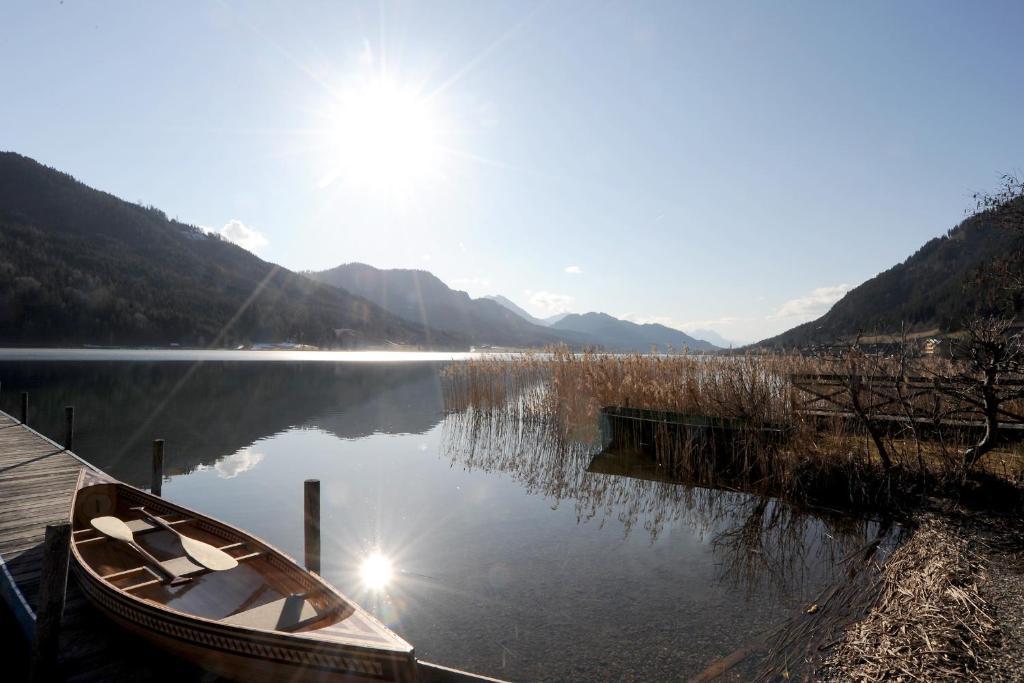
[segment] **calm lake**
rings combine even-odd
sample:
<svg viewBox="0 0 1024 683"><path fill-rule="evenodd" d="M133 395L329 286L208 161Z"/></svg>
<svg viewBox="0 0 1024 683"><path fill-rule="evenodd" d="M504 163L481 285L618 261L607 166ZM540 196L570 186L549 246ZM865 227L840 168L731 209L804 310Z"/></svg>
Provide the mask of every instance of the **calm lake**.
<svg viewBox="0 0 1024 683"><path fill-rule="evenodd" d="M602 453L596 444L553 450L544 434L522 429L503 434L474 422L465 414L445 414L439 372L461 355L312 354L224 352L0 351L0 408L17 416L21 391L30 393L30 425L60 439L64 405L76 406L76 452L105 471L133 485L148 488L151 439L166 439L165 497L255 532L297 559L302 557L302 486L308 477L322 480L323 573L325 577L415 645L419 658L499 677L521 680L661 680L685 678L747 643L800 608L834 577L836 560L871 537L873 524L850 519L816 517L758 497L662 482L641 457ZM364 569L370 556L383 556L392 566L391 578Z"/></svg>

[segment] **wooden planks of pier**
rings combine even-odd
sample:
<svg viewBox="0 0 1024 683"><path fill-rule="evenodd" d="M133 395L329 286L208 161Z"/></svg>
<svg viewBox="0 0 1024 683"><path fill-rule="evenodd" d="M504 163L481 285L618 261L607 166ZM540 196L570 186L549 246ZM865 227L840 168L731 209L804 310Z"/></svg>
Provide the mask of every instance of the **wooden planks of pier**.
<svg viewBox="0 0 1024 683"><path fill-rule="evenodd" d="M11 656L23 656L27 662L30 641L35 627L35 611L41 580L43 545L47 525L68 521L72 494L81 468L90 466L68 450L0 411L0 591L6 608L24 635L23 647L8 641L3 649ZM73 578L69 578L61 627L58 669L61 680L80 682L105 681L211 680L207 676L116 629L84 601Z"/></svg>

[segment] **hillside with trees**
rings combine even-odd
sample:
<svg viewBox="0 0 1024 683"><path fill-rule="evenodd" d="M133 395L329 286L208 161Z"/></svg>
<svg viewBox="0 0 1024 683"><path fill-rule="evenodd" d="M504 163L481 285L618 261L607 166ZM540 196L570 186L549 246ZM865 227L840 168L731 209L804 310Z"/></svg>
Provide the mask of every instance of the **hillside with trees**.
<svg viewBox="0 0 1024 683"><path fill-rule="evenodd" d="M160 209L139 206L91 188L62 173L16 153L0 152L0 345L180 345L229 347L256 342L291 341L325 347L349 347L382 343L425 344L428 338L437 346L462 346L466 342L446 332L427 333L422 326L400 319L367 300L310 279L263 260L236 245L194 226L169 219Z"/></svg>
<svg viewBox="0 0 1024 683"><path fill-rule="evenodd" d="M1021 291L993 285L993 277L1017 279L1024 273L1024 262L1018 257L1024 244L1024 235L1009 224L1008 218L1021 212L1024 200L1019 199L972 215L942 236L931 240L905 261L883 272L850 291L824 315L759 344L768 347L797 347L852 339L858 335L893 335L905 329L909 332L936 331L941 334L961 331L967 322L979 316L1017 314L1022 310Z"/></svg>

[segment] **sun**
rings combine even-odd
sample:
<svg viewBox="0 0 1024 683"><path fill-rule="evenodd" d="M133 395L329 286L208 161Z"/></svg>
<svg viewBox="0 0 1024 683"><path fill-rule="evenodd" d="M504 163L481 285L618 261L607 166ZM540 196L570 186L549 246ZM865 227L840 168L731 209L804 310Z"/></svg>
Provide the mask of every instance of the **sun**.
<svg viewBox="0 0 1024 683"><path fill-rule="evenodd" d="M352 187L371 192L406 197L442 175L442 155L440 116L430 98L413 87L404 86L391 79L380 76L362 80L339 94L331 115L328 150L331 168L330 181L340 180Z"/></svg>

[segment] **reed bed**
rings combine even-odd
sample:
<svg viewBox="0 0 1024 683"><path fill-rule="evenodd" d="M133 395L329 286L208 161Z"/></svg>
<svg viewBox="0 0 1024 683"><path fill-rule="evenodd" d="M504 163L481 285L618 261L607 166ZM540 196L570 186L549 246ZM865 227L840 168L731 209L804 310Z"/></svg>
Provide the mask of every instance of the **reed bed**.
<svg viewBox="0 0 1024 683"><path fill-rule="evenodd" d="M724 457L685 439L655 438L652 443L658 462L677 479L705 485L726 485L765 494L782 496L794 502L841 507L878 507L933 493L958 480L962 452L969 440L966 434L945 432L933 439L925 438L916 427L904 426L876 438L854 420L825 418L800 411L791 376L851 372L898 373L896 359L871 359L869 368L863 359L810 357L799 355L713 356L573 353L563 348L544 353L487 357L449 366L444 377L445 408L451 413L471 409L480 415L507 415L523 423L545 424L566 439L587 443L599 443L601 408L612 406L653 409L686 415L731 419L743 425L736 447ZM999 476L1017 483L1023 480L1021 460L1003 455L990 459L1000 465ZM932 398L919 396L907 401L932 402L934 411L942 408ZM784 440L768 438L784 432Z"/></svg>

